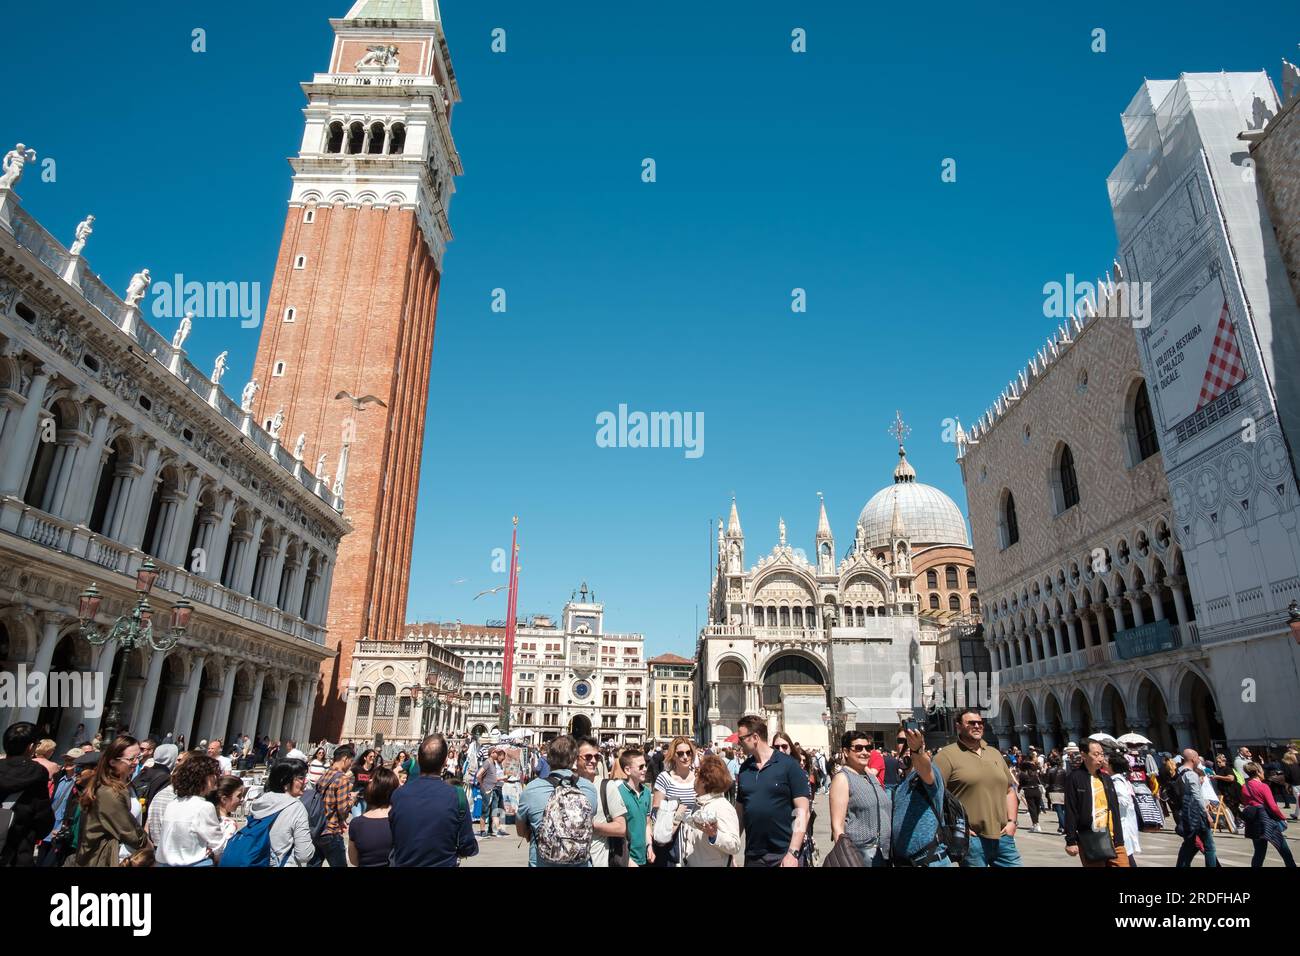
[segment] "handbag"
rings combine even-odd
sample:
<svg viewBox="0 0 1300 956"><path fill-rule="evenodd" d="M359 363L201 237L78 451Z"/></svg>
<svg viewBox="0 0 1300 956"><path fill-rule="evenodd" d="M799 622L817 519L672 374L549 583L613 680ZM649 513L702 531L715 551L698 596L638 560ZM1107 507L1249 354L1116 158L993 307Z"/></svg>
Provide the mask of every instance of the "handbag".
<svg viewBox="0 0 1300 956"><path fill-rule="evenodd" d="M862 855L846 834L842 834L835 842L831 850L826 856L822 864L823 867L865 867Z"/></svg>
<svg viewBox="0 0 1300 956"><path fill-rule="evenodd" d="M1108 830L1096 831L1089 830L1078 832L1078 843L1082 856L1089 862L1098 862L1112 860L1117 858L1112 836Z"/></svg>

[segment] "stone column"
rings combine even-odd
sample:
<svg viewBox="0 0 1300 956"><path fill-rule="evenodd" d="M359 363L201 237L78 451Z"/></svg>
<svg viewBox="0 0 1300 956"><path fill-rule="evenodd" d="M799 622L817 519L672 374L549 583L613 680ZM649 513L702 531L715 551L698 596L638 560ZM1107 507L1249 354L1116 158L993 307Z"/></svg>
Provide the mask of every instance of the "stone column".
<svg viewBox="0 0 1300 956"><path fill-rule="evenodd" d="M301 679L301 687L299 697L299 707L294 735L294 739L301 743L307 741L312 718L312 703L318 678L314 675L308 675Z"/></svg>
<svg viewBox="0 0 1300 956"><path fill-rule="evenodd" d="M301 617L301 608L310 556L307 547L302 547L299 553L299 564L294 570L286 601L286 605L283 609L286 613L294 617Z"/></svg>
<svg viewBox="0 0 1300 956"><path fill-rule="evenodd" d="M107 409L101 409L92 428L92 434L88 445L78 450L75 472L65 505L63 515L67 521L80 525L87 525L91 518L95 493L103 464L107 455L105 444L108 429L113 418Z"/></svg>
<svg viewBox="0 0 1300 956"><path fill-rule="evenodd" d="M1180 751L1187 749L1196 749L1196 743L1194 737L1195 722L1192 715L1183 713L1169 714L1169 722L1175 733L1177 746Z"/></svg>
<svg viewBox="0 0 1300 956"><path fill-rule="evenodd" d="M1124 622L1121 607L1121 599L1118 597L1110 597L1107 602L1111 609L1115 624L1115 633L1117 634L1124 629Z"/></svg>
<svg viewBox="0 0 1300 956"><path fill-rule="evenodd" d="M1181 588L1182 578L1168 577L1164 582L1171 590L1175 606L1176 624L1180 626L1188 621L1186 602Z"/></svg>
<svg viewBox="0 0 1300 956"><path fill-rule="evenodd" d="M247 733L254 738L258 738L258 723L266 673L263 669L259 671L252 693L252 697L247 706L243 721L245 725L241 732Z"/></svg>
<svg viewBox="0 0 1300 956"><path fill-rule="evenodd" d="M151 654L144 688L140 700L140 707L138 716L134 721L140 733L148 735L151 731L151 725L156 705L156 701L162 668L168 652L153 651Z"/></svg>
<svg viewBox="0 0 1300 956"><path fill-rule="evenodd" d="M1032 742L1031 736L1035 728L1035 724L1022 724L1016 728L1019 735L1020 743L1020 749L1023 754L1028 754Z"/></svg>
<svg viewBox="0 0 1300 956"><path fill-rule="evenodd" d="M197 470L190 477L184 497L178 504L163 542L161 560L189 570L190 555L186 553L189 542L189 536L198 506L198 496L201 488L202 476Z"/></svg>
<svg viewBox="0 0 1300 956"><path fill-rule="evenodd" d="M283 677L276 678L277 690L275 694L275 705L267 732L273 741L281 741L285 740L282 728L285 708L287 700L287 679Z"/></svg>
<svg viewBox="0 0 1300 956"><path fill-rule="evenodd" d="M1054 732L1045 728L1042 732L1043 744L1043 753L1050 754L1052 750L1062 746L1061 742L1057 740Z"/></svg>
<svg viewBox="0 0 1300 956"><path fill-rule="evenodd" d="M1153 621L1165 620L1165 611L1158 584L1148 584L1145 589L1151 598L1153 611Z"/></svg>
<svg viewBox="0 0 1300 956"><path fill-rule="evenodd" d="M232 589L241 594L252 595L254 574L258 557L260 553L262 532L266 520L264 515L259 513L255 517L251 535L241 552L240 559L233 578Z"/></svg>
<svg viewBox="0 0 1300 956"><path fill-rule="evenodd" d="M215 711L210 729L206 735L209 740L221 738L224 746L234 689L235 678L240 662L232 661L228 665L223 676L221 696Z"/></svg>
<svg viewBox="0 0 1300 956"><path fill-rule="evenodd" d="M178 707L175 731L176 736L185 735L187 746L191 747L197 744L198 738L193 731L197 704L202 675L207 661L203 658L196 658L191 662L187 685Z"/></svg>
<svg viewBox="0 0 1300 956"><path fill-rule="evenodd" d="M54 371L42 364L37 364L28 391L25 404L19 416L11 447L0 465L0 495L17 495L23 492L34 457L33 453L38 436L43 400Z"/></svg>
<svg viewBox="0 0 1300 956"><path fill-rule="evenodd" d="M58 615L48 612L41 615L40 620L41 633L30 673L39 673L48 675L53 655L59 641L63 621ZM34 722L39 714L43 701L20 709L15 720Z"/></svg>
<svg viewBox="0 0 1300 956"><path fill-rule="evenodd" d="M142 474L134 482L118 540L132 548L141 548L151 505L158 481L161 450L157 444L150 444Z"/></svg>
<svg viewBox="0 0 1300 956"><path fill-rule="evenodd" d="M272 561L265 571L259 599L264 603L273 606L278 606L281 580L288 554L289 536L287 529L280 529Z"/></svg>
<svg viewBox="0 0 1300 956"><path fill-rule="evenodd" d="M1098 636L1097 646L1103 647L1110 642L1110 636L1107 618L1104 608L1101 608L1097 614L1095 619L1098 631L1097 638Z"/></svg>
<svg viewBox="0 0 1300 956"><path fill-rule="evenodd" d="M97 716L86 715L85 725L87 739L92 739L101 726L109 708L113 690L111 684L112 670L118 647L117 640L112 640L100 646L98 657L91 672L100 675L103 696L101 713ZM126 696L124 692L123 696L125 705ZM125 673L121 678L125 680Z"/></svg>
<svg viewBox="0 0 1300 956"><path fill-rule="evenodd" d="M1145 625L1145 618L1140 601L1140 592L1135 592L1128 598L1133 614L1135 627L1139 627Z"/></svg>
<svg viewBox="0 0 1300 956"><path fill-rule="evenodd" d="M210 534L210 546L206 550L207 571L205 577L212 582L219 582L227 548L237 500L233 493L223 492L225 499L221 507L221 518Z"/></svg>
<svg viewBox="0 0 1300 956"><path fill-rule="evenodd" d="M1062 647L1062 638L1061 619L1055 616L1050 623L1053 634L1053 638L1055 650L1055 656L1062 657L1069 652L1067 647Z"/></svg>
<svg viewBox="0 0 1300 956"><path fill-rule="evenodd" d="M1067 641L1068 649L1071 654L1076 651L1081 649L1079 642L1079 635L1075 626L1078 619L1078 615L1072 612L1066 616Z"/></svg>

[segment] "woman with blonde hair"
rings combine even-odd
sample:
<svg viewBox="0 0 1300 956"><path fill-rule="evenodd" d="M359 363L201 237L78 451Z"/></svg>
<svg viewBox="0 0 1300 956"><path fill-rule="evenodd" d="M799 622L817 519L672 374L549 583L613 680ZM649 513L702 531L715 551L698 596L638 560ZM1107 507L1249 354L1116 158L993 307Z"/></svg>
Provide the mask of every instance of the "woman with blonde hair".
<svg viewBox="0 0 1300 956"><path fill-rule="evenodd" d="M682 825L682 865L688 867L727 867L732 865L734 857L740 853L742 847L737 812L725 796L733 783L724 761L718 756L710 754L704 756L695 775L695 789L698 797L697 808Z"/></svg>
<svg viewBox="0 0 1300 956"><path fill-rule="evenodd" d="M57 748L56 741L47 738L39 741L35 749L33 759L47 770L51 780L55 779L61 771L61 766L51 759Z"/></svg>
<svg viewBox="0 0 1300 956"><path fill-rule="evenodd" d="M78 867L109 867L118 865L120 850L124 844L132 854L148 844L147 834L132 812L129 781L141 748L135 738L123 735L113 740L104 751L80 799L82 812L79 840L73 864Z"/></svg>
<svg viewBox="0 0 1300 956"><path fill-rule="evenodd" d="M656 840L654 848L655 866L677 866L680 862L677 837L682 820L697 807L694 764L696 750L693 741L683 735L674 737L667 752L669 762L653 783L653 813L657 817L661 807L667 804L674 815L671 839L662 843Z"/></svg>

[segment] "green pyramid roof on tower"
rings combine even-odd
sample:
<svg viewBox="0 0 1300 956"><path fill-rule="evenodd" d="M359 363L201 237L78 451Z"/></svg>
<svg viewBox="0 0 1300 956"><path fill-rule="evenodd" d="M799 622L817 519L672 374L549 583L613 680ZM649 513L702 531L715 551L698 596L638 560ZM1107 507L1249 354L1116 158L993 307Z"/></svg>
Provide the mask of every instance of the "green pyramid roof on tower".
<svg viewBox="0 0 1300 956"><path fill-rule="evenodd" d="M440 19L437 0L357 0L345 19L354 20L403 20L430 21Z"/></svg>

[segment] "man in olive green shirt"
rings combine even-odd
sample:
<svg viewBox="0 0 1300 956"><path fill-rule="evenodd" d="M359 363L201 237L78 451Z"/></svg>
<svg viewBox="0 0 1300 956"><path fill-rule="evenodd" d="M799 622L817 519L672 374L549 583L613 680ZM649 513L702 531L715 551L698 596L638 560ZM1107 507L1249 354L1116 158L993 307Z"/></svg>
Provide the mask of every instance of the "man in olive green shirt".
<svg viewBox="0 0 1300 956"><path fill-rule="evenodd" d="M1017 867L1023 865L1014 840L1019 803L1014 781L1002 754L984 740L985 722L979 710L965 709L958 715L958 741L941 749L934 757L934 765L941 773L945 784L965 809L970 832L969 850L960 865L968 867Z"/></svg>

